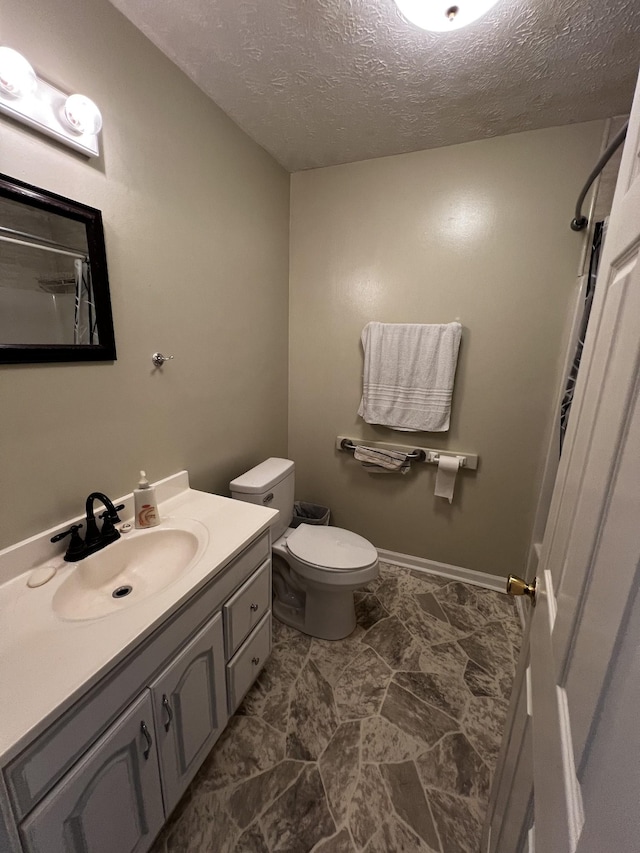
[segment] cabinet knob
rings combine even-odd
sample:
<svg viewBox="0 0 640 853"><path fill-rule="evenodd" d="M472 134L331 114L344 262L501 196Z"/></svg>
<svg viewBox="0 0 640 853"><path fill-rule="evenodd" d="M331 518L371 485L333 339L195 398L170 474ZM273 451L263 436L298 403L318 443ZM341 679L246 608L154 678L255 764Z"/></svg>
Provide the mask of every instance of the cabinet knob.
<svg viewBox="0 0 640 853"><path fill-rule="evenodd" d="M260 662L260 658L256 656L255 655L252 659L252 663L257 666Z"/></svg>
<svg viewBox="0 0 640 853"><path fill-rule="evenodd" d="M253 612L255 612L259 609L259 605L255 603L252 603L250 606L250 610Z"/></svg>

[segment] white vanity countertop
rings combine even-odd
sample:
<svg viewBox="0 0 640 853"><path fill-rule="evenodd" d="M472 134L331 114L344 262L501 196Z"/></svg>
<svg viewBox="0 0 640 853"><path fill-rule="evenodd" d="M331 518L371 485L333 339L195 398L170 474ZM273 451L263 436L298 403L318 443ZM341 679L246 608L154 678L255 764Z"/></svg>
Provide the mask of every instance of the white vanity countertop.
<svg viewBox="0 0 640 853"><path fill-rule="evenodd" d="M195 565L162 590L115 613L99 618L71 621L58 616L52 607L53 594L80 564L63 562L66 539L58 546L49 544L51 536L69 526L64 524L0 552L0 763L5 764L119 661L246 547L249 542L268 529L277 512L260 506L190 489L186 471L156 484L162 524L171 526L171 519L195 519L208 529L208 540L201 557ZM32 569L44 563L57 566L58 570L54 578L40 587L28 588L27 581ZM120 518L131 521L132 499L130 495L113 502L128 504Z"/></svg>

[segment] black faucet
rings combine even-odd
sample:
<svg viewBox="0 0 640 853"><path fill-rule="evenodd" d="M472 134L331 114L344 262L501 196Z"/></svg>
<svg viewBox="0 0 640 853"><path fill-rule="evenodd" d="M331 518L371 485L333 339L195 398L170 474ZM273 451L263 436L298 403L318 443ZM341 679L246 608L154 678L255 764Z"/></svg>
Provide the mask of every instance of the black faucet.
<svg viewBox="0 0 640 853"><path fill-rule="evenodd" d="M57 542L68 535L72 535L64 560L71 562L79 561L105 547L120 538L120 534L113 525L121 521L117 512L125 508L123 504L116 507L105 494L98 492L91 492L86 501L86 536L83 541L78 532L82 524L72 525L70 529L52 537L51 542ZM103 529L99 530L95 519L93 506L96 499L102 502L107 510L99 516L103 521Z"/></svg>
<svg viewBox="0 0 640 853"><path fill-rule="evenodd" d="M92 492L86 499L86 526L85 547L87 551L87 555L101 549L112 542L120 538L120 533L115 529L114 524L120 522L118 511L124 507L124 504L116 508L112 502L105 494L98 492ZM104 519L102 530L99 532L94 515L93 504L96 499L102 502L106 509L105 513L101 514L100 518Z"/></svg>

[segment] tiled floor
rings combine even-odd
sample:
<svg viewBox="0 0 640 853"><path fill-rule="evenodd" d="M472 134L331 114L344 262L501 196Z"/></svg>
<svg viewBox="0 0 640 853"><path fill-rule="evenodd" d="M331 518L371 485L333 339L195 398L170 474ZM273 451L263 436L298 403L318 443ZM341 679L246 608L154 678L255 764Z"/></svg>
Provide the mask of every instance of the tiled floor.
<svg viewBox="0 0 640 853"><path fill-rule="evenodd" d="M274 649L266 668L223 734L154 847L152 853L277 853L356 853L388 853L422 851L442 853L478 853L484 811L502 732L521 634L513 601L501 594L383 564L380 576L358 599L358 627L348 639L336 642L313 640L274 621Z"/></svg>

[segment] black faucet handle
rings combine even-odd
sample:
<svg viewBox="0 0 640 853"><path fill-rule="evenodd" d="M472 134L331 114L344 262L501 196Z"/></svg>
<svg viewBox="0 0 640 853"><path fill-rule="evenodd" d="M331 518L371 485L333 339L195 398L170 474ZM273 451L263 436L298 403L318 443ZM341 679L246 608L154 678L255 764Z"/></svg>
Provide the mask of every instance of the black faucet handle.
<svg viewBox="0 0 640 853"><path fill-rule="evenodd" d="M114 524L120 522L120 519L117 513L120 510L124 509L124 504L114 507L114 511L107 510L100 515L100 518L103 519L103 523L100 536L103 542L111 542L120 538L120 533L115 529Z"/></svg>
<svg viewBox="0 0 640 853"><path fill-rule="evenodd" d="M77 532L84 525L80 524L74 524L67 530L52 537L50 541L55 543L70 535L71 537L65 556L65 561L73 562L79 560L85 555L86 549L85 543Z"/></svg>
<svg viewBox="0 0 640 853"><path fill-rule="evenodd" d="M114 507L114 511L113 513L108 509L99 515L99 519L109 519L113 523L117 523L121 521L117 513L125 508L125 504L121 504Z"/></svg>
<svg viewBox="0 0 640 853"><path fill-rule="evenodd" d="M81 523L72 525L69 529L56 535L52 537L50 541L53 543L60 541L67 536L72 535L72 541L74 537L80 538L77 532L83 526Z"/></svg>

